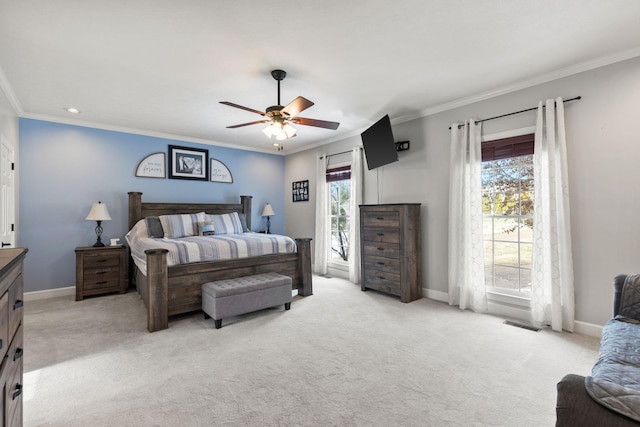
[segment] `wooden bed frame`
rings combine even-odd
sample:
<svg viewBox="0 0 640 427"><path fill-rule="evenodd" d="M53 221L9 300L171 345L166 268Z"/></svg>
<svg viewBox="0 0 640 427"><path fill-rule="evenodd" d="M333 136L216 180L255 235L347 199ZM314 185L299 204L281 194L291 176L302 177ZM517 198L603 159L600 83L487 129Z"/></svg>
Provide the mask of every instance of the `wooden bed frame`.
<svg viewBox="0 0 640 427"><path fill-rule="evenodd" d="M144 301L147 308L147 329L152 332L168 328L169 316L177 314L201 310L201 284L211 281L239 277L268 272L277 272L292 278L292 288L298 290L298 295L307 296L312 294L312 279L310 249L311 238L296 238L297 253L277 254L229 260L199 262L167 267L166 249L146 250L147 276L141 274L133 262L129 262L136 274L130 274L130 278L136 277L136 286ZM247 226L251 226L251 196L240 196L241 204L163 203L142 202L142 192L129 192L129 201L128 224L130 230L140 219L150 216L205 212L209 214L218 214L236 212L246 214Z"/></svg>

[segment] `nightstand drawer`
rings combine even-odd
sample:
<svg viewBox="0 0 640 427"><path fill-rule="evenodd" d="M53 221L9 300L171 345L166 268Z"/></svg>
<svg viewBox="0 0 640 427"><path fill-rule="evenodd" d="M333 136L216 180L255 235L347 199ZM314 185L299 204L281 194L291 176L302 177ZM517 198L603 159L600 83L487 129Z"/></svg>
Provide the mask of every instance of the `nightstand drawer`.
<svg viewBox="0 0 640 427"><path fill-rule="evenodd" d="M111 277L97 278L93 280L85 280L83 288L87 291L90 290L109 290L118 291L120 284L119 278L116 275Z"/></svg>
<svg viewBox="0 0 640 427"><path fill-rule="evenodd" d="M119 254L106 254L102 256L84 256L84 266L85 270L90 269L101 269L107 267L119 267Z"/></svg>

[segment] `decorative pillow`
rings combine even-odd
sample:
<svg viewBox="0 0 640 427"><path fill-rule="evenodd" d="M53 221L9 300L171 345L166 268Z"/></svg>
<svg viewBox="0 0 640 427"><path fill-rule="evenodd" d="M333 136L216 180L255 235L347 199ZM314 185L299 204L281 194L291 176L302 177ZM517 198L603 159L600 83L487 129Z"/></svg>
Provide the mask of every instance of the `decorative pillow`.
<svg viewBox="0 0 640 427"><path fill-rule="evenodd" d="M157 216L145 217L148 233L148 237L153 238L164 238L164 233L160 219Z"/></svg>
<svg viewBox="0 0 640 427"><path fill-rule="evenodd" d="M617 318L619 317L623 318L640 320L640 275L636 274L637 275L629 275L625 280L620 301L620 307Z"/></svg>
<svg viewBox="0 0 640 427"><path fill-rule="evenodd" d="M239 216L237 212L228 213L217 215L207 215L209 220L213 222L216 234L239 234L243 233L243 228Z"/></svg>
<svg viewBox="0 0 640 427"><path fill-rule="evenodd" d="M249 232L250 230L247 225L246 216L243 212L242 214L238 214L242 227L243 232Z"/></svg>
<svg viewBox="0 0 640 427"><path fill-rule="evenodd" d="M215 233L214 223L206 221L207 222L198 222L198 234L199 236L203 236L214 235Z"/></svg>
<svg viewBox="0 0 640 427"><path fill-rule="evenodd" d="M159 216L164 232L164 237L169 238L175 238L193 236L198 234L198 222L205 222L205 216L204 211L196 214L163 215Z"/></svg>

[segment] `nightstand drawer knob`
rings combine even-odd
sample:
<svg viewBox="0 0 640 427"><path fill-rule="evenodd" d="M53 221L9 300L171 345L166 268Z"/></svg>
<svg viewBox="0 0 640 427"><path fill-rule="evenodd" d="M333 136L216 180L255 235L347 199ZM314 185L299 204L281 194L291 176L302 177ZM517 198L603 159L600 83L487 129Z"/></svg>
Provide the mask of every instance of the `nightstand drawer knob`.
<svg viewBox="0 0 640 427"><path fill-rule="evenodd" d="M13 358L13 361L15 361L23 357L23 349L21 348L17 348Z"/></svg>
<svg viewBox="0 0 640 427"><path fill-rule="evenodd" d="M383 220L386 218L382 217L378 217L375 219L379 220Z"/></svg>
<svg viewBox="0 0 640 427"><path fill-rule="evenodd" d="M377 250L382 251L384 251L384 248L382 247L378 247Z"/></svg>
<svg viewBox="0 0 640 427"><path fill-rule="evenodd" d="M16 302L14 304L13 309L16 310L23 307L23 301L21 300L16 300Z"/></svg>
<svg viewBox="0 0 640 427"><path fill-rule="evenodd" d="M20 384L16 384L16 389L13 393L12 396L13 400L14 400L22 394L23 386Z"/></svg>
<svg viewBox="0 0 640 427"><path fill-rule="evenodd" d="M108 283L108 281L102 281L95 283L99 285Z"/></svg>
<svg viewBox="0 0 640 427"><path fill-rule="evenodd" d="M385 263L383 262L378 262L380 261L376 262L376 264L381 265L385 265Z"/></svg>
<svg viewBox="0 0 640 427"><path fill-rule="evenodd" d="M384 236L384 233L377 233L378 236Z"/></svg>

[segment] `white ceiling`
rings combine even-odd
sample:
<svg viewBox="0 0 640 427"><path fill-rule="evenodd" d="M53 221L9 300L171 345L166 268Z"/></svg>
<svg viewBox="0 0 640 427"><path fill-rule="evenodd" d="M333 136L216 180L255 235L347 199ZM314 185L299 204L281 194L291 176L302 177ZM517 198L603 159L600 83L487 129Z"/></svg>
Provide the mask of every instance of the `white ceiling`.
<svg viewBox="0 0 640 427"><path fill-rule="evenodd" d="M256 114L225 106L218 101L229 101L262 111L277 102L277 84L269 72L277 67L289 73L281 86L281 103L285 105L300 94L316 103L300 116L342 123L337 131L298 125L298 136L284 143L284 154L358 134L386 113L397 122L608 63L640 55L640 0L337 0L278 2L247 0L109 0L0 0L0 85L21 116L149 134L276 153L260 125L228 130L226 126L262 119ZM74 106L82 112L71 116L64 108Z"/></svg>

